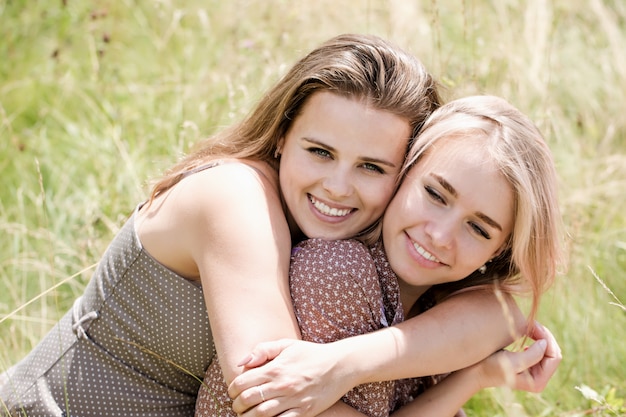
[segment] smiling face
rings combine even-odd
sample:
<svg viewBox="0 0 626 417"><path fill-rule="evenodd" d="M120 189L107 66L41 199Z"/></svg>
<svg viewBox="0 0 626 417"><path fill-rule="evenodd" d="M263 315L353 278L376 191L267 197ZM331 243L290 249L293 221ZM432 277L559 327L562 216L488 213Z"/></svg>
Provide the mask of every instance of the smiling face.
<svg viewBox="0 0 626 417"><path fill-rule="evenodd" d="M467 276L497 255L504 246L513 229L514 196L511 186L492 162L481 138L467 137L441 138L408 173L386 212L383 222L383 240L391 267L406 284L417 286L426 286L459 280Z"/></svg>
<svg viewBox="0 0 626 417"><path fill-rule="evenodd" d="M354 100L328 92L316 92L308 99L280 144L281 156L279 174L282 193L291 215L302 232L309 238L340 239L352 237L374 223L382 214L392 195L404 157L411 131L408 121L389 112L376 109L362 101Z"/></svg>

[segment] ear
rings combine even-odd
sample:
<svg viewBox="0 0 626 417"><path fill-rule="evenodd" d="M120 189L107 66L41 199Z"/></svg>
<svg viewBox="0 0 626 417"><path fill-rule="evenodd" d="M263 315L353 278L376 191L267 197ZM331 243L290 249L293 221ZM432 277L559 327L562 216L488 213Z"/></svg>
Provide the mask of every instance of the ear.
<svg viewBox="0 0 626 417"><path fill-rule="evenodd" d="M507 239L493 254L489 261L490 262L494 259L499 256L504 252L511 247L511 244L510 239Z"/></svg>
<svg viewBox="0 0 626 417"><path fill-rule="evenodd" d="M278 141L274 154L274 158L278 159L281 156L285 140L283 135Z"/></svg>

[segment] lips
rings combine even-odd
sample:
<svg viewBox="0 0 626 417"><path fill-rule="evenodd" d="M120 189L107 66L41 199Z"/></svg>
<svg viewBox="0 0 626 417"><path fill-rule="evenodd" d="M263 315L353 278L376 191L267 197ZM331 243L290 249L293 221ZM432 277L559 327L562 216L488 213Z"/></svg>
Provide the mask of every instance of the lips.
<svg viewBox="0 0 626 417"><path fill-rule="evenodd" d="M421 246L415 242L412 242L414 247L418 253L428 260L435 262L441 263L437 258Z"/></svg>
<svg viewBox="0 0 626 417"><path fill-rule="evenodd" d="M326 204L318 200L311 195L307 195L310 201L317 211L324 215L332 217L344 217L348 215L354 211L354 209L346 208L344 209L332 208Z"/></svg>
<svg viewBox="0 0 626 417"><path fill-rule="evenodd" d="M415 241L406 233L408 240L411 245L415 250L424 260L441 265L448 265L443 262L436 256L430 252L425 248Z"/></svg>

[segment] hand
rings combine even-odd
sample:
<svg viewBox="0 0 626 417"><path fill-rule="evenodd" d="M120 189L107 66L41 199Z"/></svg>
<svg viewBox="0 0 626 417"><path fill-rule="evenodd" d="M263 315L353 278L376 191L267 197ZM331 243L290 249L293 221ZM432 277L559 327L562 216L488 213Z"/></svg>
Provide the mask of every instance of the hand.
<svg viewBox="0 0 626 417"><path fill-rule="evenodd" d="M498 351L476 365L480 371L481 387L506 386L515 389L533 392L540 392L546 387L548 382L556 370L562 358L561 351L553 335L547 328L536 322L533 328L528 336L537 341L523 352Z"/></svg>
<svg viewBox="0 0 626 417"><path fill-rule="evenodd" d="M283 339L278 341L259 344L240 364L245 367L245 371L233 380L228 389L229 396L233 399L233 411L246 417L261 415L280 415L286 417L297 417L313 416L330 407L352 388L349 376L333 373L336 355L331 354L328 344L318 344L296 340Z"/></svg>

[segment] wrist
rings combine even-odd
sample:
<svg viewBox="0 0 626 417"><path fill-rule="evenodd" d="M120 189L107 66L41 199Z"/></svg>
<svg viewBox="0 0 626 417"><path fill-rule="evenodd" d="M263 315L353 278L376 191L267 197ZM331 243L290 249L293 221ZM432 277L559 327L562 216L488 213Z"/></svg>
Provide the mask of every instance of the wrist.
<svg viewBox="0 0 626 417"><path fill-rule="evenodd" d="M335 348L333 355L337 358L336 362L337 376L345 377L351 384L350 388L367 383L398 379L414 376L402 371L402 359L406 355L403 340L397 329L390 327L366 334L351 337L334 342ZM387 354L380 354L380 352L387 352Z"/></svg>
<svg viewBox="0 0 626 417"><path fill-rule="evenodd" d="M460 374L460 378L464 380L469 392L472 396L474 395L483 389L491 387L487 382L480 362L470 366L461 370L455 372L456 374Z"/></svg>
<svg viewBox="0 0 626 417"><path fill-rule="evenodd" d="M328 355L331 360L330 375L340 381L342 386L345 390L344 393L357 386L366 382L370 370L366 368L364 362L360 358L359 347L354 337L343 339L327 344L329 348Z"/></svg>

